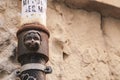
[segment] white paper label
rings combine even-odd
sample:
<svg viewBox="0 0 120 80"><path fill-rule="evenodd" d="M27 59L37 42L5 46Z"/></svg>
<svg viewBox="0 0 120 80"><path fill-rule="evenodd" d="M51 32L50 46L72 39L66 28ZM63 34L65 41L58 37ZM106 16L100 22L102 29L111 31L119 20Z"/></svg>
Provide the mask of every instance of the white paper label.
<svg viewBox="0 0 120 80"><path fill-rule="evenodd" d="M46 23L46 12L47 4L47 0L22 0L22 17L26 18L26 17L30 19L32 18L32 19L36 17L36 19L39 18L39 20L40 20L44 23Z"/></svg>

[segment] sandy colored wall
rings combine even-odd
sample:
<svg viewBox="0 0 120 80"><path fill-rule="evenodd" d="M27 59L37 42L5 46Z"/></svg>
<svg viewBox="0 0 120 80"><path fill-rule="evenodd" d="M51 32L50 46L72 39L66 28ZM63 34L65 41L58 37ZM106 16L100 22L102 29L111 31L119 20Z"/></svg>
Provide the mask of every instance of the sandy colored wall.
<svg viewBox="0 0 120 80"><path fill-rule="evenodd" d="M96 1L104 3L115 6L120 7L120 6L119 2L120 4L120 0L96 0Z"/></svg>
<svg viewBox="0 0 120 80"><path fill-rule="evenodd" d="M87 11L82 9L74 9L70 8L61 2L58 2L49 0L48 2L47 19L47 26L50 32L51 36L49 40L50 54L50 60L48 63L48 65L52 66L53 70L52 74L47 75L47 80L99 80L120 80L120 36L119 38L120 32L120 20L110 17L104 17L99 13L94 11L90 12ZM21 2L18 0L1 0L0 3L0 80L15 80L15 70L20 67L16 60L16 55L14 55L14 50L17 45L17 42L16 33L20 26L20 6Z"/></svg>

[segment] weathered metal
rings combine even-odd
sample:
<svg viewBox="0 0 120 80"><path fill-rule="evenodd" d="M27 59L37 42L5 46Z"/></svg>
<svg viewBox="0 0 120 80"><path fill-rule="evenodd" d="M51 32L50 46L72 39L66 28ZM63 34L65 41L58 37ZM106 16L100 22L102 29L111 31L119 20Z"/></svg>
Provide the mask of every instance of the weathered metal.
<svg viewBox="0 0 120 80"><path fill-rule="evenodd" d="M48 43L49 33L47 29L42 25L38 23L31 23L23 25L21 29L19 29L17 33L18 41L18 45L17 52L18 62L22 65L20 66L25 66L26 64L30 64L30 66L28 69L27 67L21 72L19 76L21 80L45 80L45 74L50 73L52 72L51 67L47 66L46 65L46 64L49 59L49 55L48 50L49 50ZM46 67L45 68L44 70L42 67L38 66L38 68L36 67L34 67L33 63L40 65L38 64L40 64Z"/></svg>
<svg viewBox="0 0 120 80"><path fill-rule="evenodd" d="M34 54L38 56L42 56L42 58L44 58L47 63L49 55L48 52L49 48L48 46L48 42L49 34L48 30L44 28L44 26L37 23L29 23L31 24L27 24L23 25L21 29L17 32L18 42L18 61L22 63L21 61L23 61L24 55L32 55Z"/></svg>

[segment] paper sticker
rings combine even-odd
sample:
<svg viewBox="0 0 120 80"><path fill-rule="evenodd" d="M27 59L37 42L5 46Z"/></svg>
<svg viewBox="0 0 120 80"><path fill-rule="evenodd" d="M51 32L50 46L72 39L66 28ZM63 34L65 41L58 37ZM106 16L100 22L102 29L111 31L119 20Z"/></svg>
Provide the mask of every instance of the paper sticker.
<svg viewBox="0 0 120 80"><path fill-rule="evenodd" d="M46 20L46 12L47 4L47 0L22 0L22 17L32 18L36 16L38 18L39 17L41 21L42 19L44 23Z"/></svg>

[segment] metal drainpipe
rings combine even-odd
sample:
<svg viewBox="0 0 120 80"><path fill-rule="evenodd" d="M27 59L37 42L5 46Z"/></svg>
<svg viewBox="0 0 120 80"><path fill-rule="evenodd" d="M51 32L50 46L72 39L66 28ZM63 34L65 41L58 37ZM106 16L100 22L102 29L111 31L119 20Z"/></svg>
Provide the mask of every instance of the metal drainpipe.
<svg viewBox="0 0 120 80"><path fill-rule="evenodd" d="M20 80L46 80L46 74L52 72L51 67L47 66L46 65L49 59L49 54L48 39L50 35L48 30L47 30L45 26L46 26L46 19L43 18L46 18L46 10L47 0L22 0L22 12L21 25L21 29L18 30L17 34L18 42L17 55L18 61L21 65L21 67L20 71L21 71L19 75ZM37 21L38 16L39 18ZM36 16L37 14L37 18Z"/></svg>

